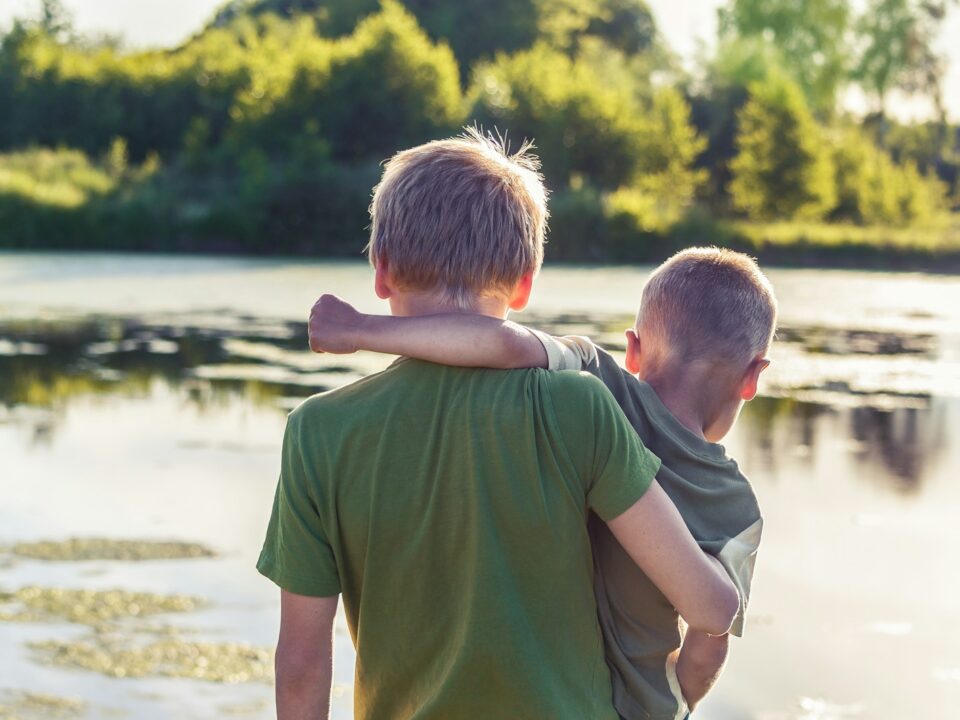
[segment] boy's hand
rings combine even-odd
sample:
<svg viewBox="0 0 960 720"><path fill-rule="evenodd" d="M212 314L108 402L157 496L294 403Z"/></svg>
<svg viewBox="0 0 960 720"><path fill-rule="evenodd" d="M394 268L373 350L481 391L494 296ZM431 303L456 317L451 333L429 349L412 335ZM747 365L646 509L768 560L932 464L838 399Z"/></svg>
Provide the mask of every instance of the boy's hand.
<svg viewBox="0 0 960 720"><path fill-rule="evenodd" d="M318 353L349 354L358 351L358 338L360 326L365 316L353 308L350 304L331 294L324 294L316 301L311 310L309 322L309 342L311 350Z"/></svg>
<svg viewBox="0 0 960 720"><path fill-rule="evenodd" d="M713 636L690 628L684 637L682 645L675 657L677 678L689 709L691 713L715 684L719 678L727 658L729 643L729 635Z"/></svg>

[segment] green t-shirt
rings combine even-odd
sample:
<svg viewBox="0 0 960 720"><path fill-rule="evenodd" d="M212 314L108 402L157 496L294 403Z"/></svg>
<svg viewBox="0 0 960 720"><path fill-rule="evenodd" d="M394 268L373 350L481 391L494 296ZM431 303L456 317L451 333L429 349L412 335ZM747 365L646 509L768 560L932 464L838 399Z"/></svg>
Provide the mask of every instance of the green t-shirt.
<svg viewBox="0 0 960 720"><path fill-rule="evenodd" d="M356 718L616 718L593 590L593 562L587 526L589 508L606 520L617 516L643 496L660 464L643 446L606 389L592 375L535 370L497 371L447 367L402 359L383 372L304 402L288 418L277 495L258 569L288 592L317 596L343 595L347 621L356 648L355 709Z"/></svg>

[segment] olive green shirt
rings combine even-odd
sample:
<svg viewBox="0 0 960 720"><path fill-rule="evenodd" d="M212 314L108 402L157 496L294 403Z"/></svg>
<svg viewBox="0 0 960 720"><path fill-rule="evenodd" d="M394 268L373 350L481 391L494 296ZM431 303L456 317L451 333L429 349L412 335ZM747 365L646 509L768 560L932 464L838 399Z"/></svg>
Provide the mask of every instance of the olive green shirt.
<svg viewBox="0 0 960 720"><path fill-rule="evenodd" d="M720 444L710 443L683 426L663 404L652 387L620 368L614 358L584 337L555 338L533 330L547 351L551 370L584 369L599 377L611 392L645 445L663 461L656 479L676 506L700 548L718 558L740 592L741 606L730 633L741 636L762 527L760 509L750 484ZM670 656L682 643L678 614L666 598L628 556L604 523L593 521L591 527L596 563L595 589L614 690L614 703L620 715L628 720L671 720L687 716L687 710Z"/></svg>
<svg viewBox="0 0 960 720"><path fill-rule="evenodd" d="M549 718L574 720L616 718L593 587L593 559L587 526L589 509L605 520L618 516L645 493L660 462L646 450L605 387L589 374L527 370L505 371L454 368L403 359L381 373L306 400L288 418L275 504L257 569L287 591L316 597L342 593L347 622L356 649L355 718Z"/></svg>

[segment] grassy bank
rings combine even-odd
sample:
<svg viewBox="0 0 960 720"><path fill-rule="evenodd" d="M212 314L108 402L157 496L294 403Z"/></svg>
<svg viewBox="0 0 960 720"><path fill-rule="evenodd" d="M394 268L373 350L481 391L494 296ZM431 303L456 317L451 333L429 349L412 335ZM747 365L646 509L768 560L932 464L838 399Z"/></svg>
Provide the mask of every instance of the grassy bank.
<svg viewBox="0 0 960 720"><path fill-rule="evenodd" d="M294 162L250 156L235 169L177 164L166 168L153 156L138 164L129 162L123 141L117 141L106 154L96 159L74 150L34 149L0 155L0 249L165 251L303 255L318 257L358 256L365 241L369 192L379 173L379 167L337 167L320 153ZM819 223L759 223L715 218L697 207L678 217L658 216L648 205L619 202L588 188L553 193L548 255L551 260L573 262L657 262L682 246L714 244L746 251L771 264L960 271L960 215L942 216L937 222L918 228Z"/></svg>
<svg viewBox="0 0 960 720"><path fill-rule="evenodd" d="M745 222L729 222L722 225L726 236L724 244L753 254L766 263L797 266L920 270L955 273L960 271L960 217L944 217L937 225L924 227L885 227L822 223L818 224L784 223L761 224Z"/></svg>

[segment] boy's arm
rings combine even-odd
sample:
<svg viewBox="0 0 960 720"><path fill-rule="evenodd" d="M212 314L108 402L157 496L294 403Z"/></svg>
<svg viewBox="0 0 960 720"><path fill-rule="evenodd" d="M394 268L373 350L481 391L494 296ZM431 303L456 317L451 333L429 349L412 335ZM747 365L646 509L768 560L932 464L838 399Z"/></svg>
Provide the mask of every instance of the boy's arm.
<svg viewBox="0 0 960 720"><path fill-rule="evenodd" d="M607 523L613 534L634 561L663 593L691 629L711 635L722 635L728 632L739 608L740 598L733 583L717 561L700 550L675 506L655 480L646 492L627 510Z"/></svg>
<svg viewBox="0 0 960 720"><path fill-rule="evenodd" d="M724 543L716 557L710 556L712 561L724 570L736 588L740 597L740 607L728 633L720 636L711 636L691 628L685 635L682 645L675 655L677 677L684 697L691 711L711 689L720 677L728 655L730 635L742 635L744 627L744 615L749 596L757 550L761 538L763 522L753 499L757 517L749 526Z"/></svg>
<svg viewBox="0 0 960 720"><path fill-rule="evenodd" d="M691 712L714 685L721 675L727 657L729 646L729 634L713 636L689 627L678 654L676 667L677 675L684 698Z"/></svg>
<svg viewBox="0 0 960 720"><path fill-rule="evenodd" d="M281 590L281 625L275 660L277 719L282 720L320 720L329 717L333 657L332 640L333 625L339 597L310 597Z"/></svg>
<svg viewBox="0 0 960 720"><path fill-rule="evenodd" d="M313 351L343 354L363 350L400 355L442 364L469 367L484 367L504 369L548 366L548 355L542 343L533 332L516 323L478 314L456 313L411 317L380 316L360 313L347 303L333 295L323 295L312 307L309 324L310 346Z"/></svg>

